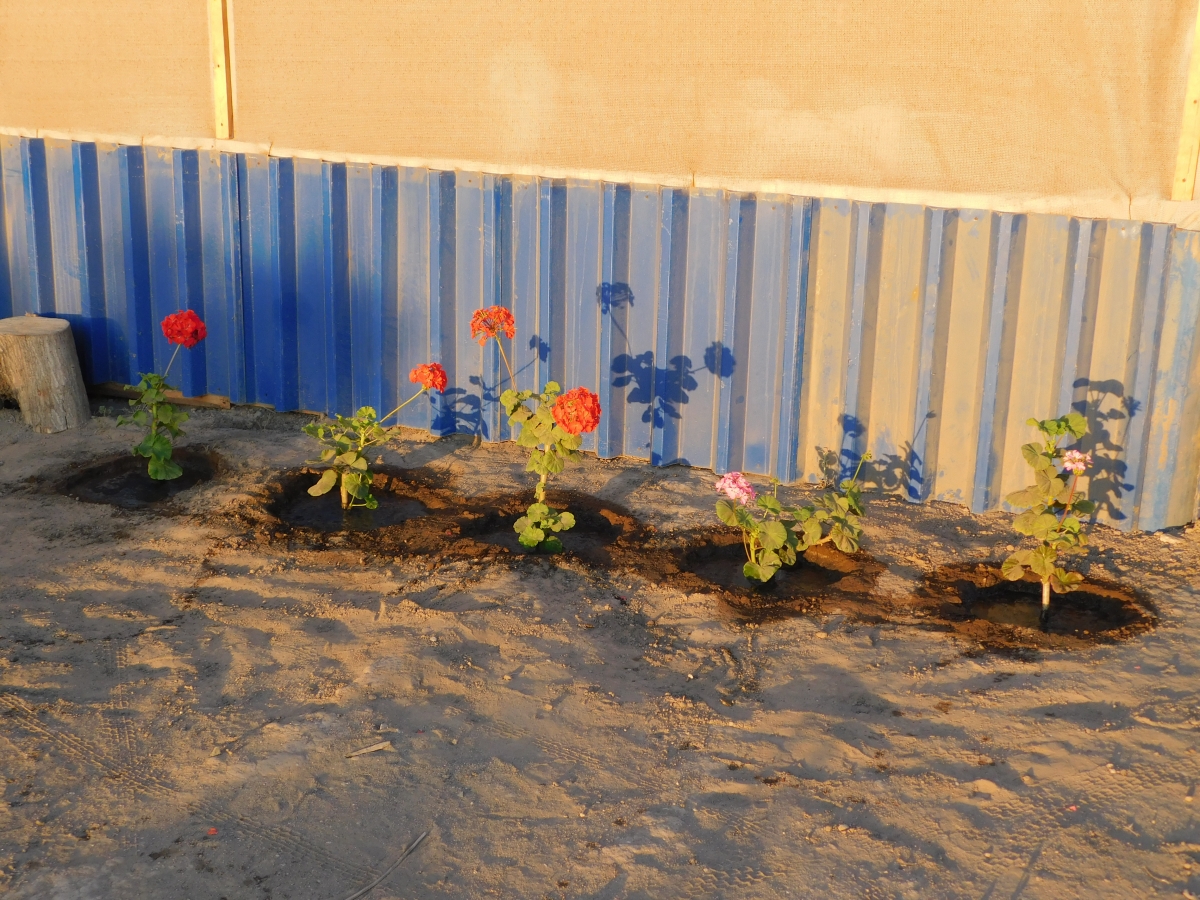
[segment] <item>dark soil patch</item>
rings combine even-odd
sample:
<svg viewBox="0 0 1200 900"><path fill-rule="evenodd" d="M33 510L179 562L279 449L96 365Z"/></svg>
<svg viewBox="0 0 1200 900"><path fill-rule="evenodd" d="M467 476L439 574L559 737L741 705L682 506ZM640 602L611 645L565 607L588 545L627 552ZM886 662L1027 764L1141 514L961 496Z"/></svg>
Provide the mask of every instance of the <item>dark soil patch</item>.
<svg viewBox="0 0 1200 900"><path fill-rule="evenodd" d="M915 599L915 607L929 619L958 634L974 639L992 649L1076 649L1127 640L1158 626L1154 605L1137 591L1105 581L1086 580L1080 589L1066 594L1052 594L1046 630L1040 628L1041 593L1040 582L1032 578L1014 583L1003 579L998 566L981 564L943 568L931 574Z"/></svg>
<svg viewBox="0 0 1200 900"><path fill-rule="evenodd" d="M567 554L597 566L609 566L635 552L646 543L646 531L628 511L618 505L582 493L550 490L546 496L546 504L557 510L568 510L575 516L575 527L558 534ZM533 491L482 498L465 509L460 524L460 535L466 540L472 540L515 554L527 554L531 552L520 544L513 524L534 501Z"/></svg>
<svg viewBox="0 0 1200 900"><path fill-rule="evenodd" d="M512 525L533 501L533 492L464 498L448 488L447 476L424 469L383 469L375 474L372 493L380 505L375 511L356 509L344 514L336 490L315 499L306 490L319 479L321 470L305 468L282 476L267 487L266 528L258 528L259 535L269 540L287 539L295 548L357 550L378 557L432 554L442 558L515 558L536 554L521 546ZM596 566L611 566L615 558L643 543L645 530L625 509L582 493L549 491L546 503L557 509L568 509L576 516L576 527L560 534L567 555Z"/></svg>
<svg viewBox="0 0 1200 900"><path fill-rule="evenodd" d="M732 610L741 616L757 620L765 620L837 610L845 613L847 604L872 604L869 596L876 579L886 567L862 551L849 556L826 544L811 548L793 566L781 568L767 586L751 586L742 573L745 556L739 531L711 528L683 536L682 542L664 552L649 553L637 568L646 576L686 592L716 594Z"/></svg>
<svg viewBox="0 0 1200 900"><path fill-rule="evenodd" d="M129 510L159 507L189 489L214 478L219 469L220 461L216 454L202 449L179 448L174 451L173 459L184 471L179 478L167 481L154 480L148 476L146 458L128 454L94 463L71 475L57 487L59 492L84 502L106 504Z"/></svg>

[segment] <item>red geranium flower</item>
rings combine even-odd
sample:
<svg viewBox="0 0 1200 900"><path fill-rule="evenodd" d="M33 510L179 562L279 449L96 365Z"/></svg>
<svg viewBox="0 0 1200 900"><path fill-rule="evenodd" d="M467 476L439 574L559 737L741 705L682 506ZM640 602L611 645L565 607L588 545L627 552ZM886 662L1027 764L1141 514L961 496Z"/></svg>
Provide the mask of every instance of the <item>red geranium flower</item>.
<svg viewBox="0 0 1200 900"><path fill-rule="evenodd" d="M585 388L578 387L563 394L557 398L552 409L553 416L557 424L570 434L577 435L595 430L598 425L601 413L601 409L598 396Z"/></svg>
<svg viewBox="0 0 1200 900"><path fill-rule="evenodd" d="M437 362L418 365L411 371L409 377L411 382L422 384L422 388L435 390L441 392L445 390L448 382L447 374L442 366Z"/></svg>
<svg viewBox="0 0 1200 900"><path fill-rule="evenodd" d="M495 337L502 331L507 338L512 339L515 335L515 320L513 314L502 306L492 306L482 309L476 310L471 319L471 337L477 340L482 347L488 339Z"/></svg>
<svg viewBox="0 0 1200 900"><path fill-rule="evenodd" d="M190 349L206 337L207 331L204 323L195 312L189 309L166 316L161 324L164 335L170 343L179 344Z"/></svg>

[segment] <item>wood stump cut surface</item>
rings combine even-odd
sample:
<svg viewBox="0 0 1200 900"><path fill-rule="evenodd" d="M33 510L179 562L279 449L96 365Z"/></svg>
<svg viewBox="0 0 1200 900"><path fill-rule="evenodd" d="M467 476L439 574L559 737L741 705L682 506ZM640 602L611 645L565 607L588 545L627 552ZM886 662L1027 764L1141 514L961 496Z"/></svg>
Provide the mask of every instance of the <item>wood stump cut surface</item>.
<svg viewBox="0 0 1200 900"><path fill-rule="evenodd" d="M28 315L0 320L0 393L17 398L25 422L37 432L50 434L80 426L90 420L90 410L69 323L62 319Z"/></svg>

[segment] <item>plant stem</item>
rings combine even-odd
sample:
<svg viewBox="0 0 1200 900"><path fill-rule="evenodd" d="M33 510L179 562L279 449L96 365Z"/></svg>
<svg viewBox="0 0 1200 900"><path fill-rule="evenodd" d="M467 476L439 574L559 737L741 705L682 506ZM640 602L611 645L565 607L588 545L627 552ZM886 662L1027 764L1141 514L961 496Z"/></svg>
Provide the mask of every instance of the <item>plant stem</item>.
<svg viewBox="0 0 1200 900"><path fill-rule="evenodd" d="M1044 631L1047 623L1050 601L1050 582L1047 580L1042 580L1042 597L1041 622Z"/></svg>
<svg viewBox="0 0 1200 900"><path fill-rule="evenodd" d="M1074 472L1067 501L1060 519L1060 525L1069 513L1071 508L1071 504L1076 487L1077 481L1079 476L1079 472Z"/></svg>
<svg viewBox="0 0 1200 900"><path fill-rule="evenodd" d="M394 415L418 397L424 393L429 389L423 386L420 391L419 391L390 412L380 418L378 421L380 423Z"/></svg>
<svg viewBox="0 0 1200 900"><path fill-rule="evenodd" d="M179 352L182 347L182 344L176 344L175 350L162 376L164 383L164 387L168 375Z"/></svg>
<svg viewBox="0 0 1200 900"><path fill-rule="evenodd" d="M515 380L512 369L504 349L500 336L496 334L495 338L501 355L508 373L510 381L510 385L514 390L516 389Z"/></svg>
<svg viewBox="0 0 1200 900"><path fill-rule="evenodd" d="M350 504L350 496L344 484L339 479L340 496L342 509L345 510L349 508Z"/></svg>

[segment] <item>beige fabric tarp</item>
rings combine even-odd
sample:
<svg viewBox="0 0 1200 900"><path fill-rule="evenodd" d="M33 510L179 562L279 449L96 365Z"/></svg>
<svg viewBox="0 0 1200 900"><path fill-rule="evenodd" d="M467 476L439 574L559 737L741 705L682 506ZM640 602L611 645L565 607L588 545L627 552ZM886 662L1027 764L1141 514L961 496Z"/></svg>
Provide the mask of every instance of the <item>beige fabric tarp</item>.
<svg viewBox="0 0 1200 900"><path fill-rule="evenodd" d="M771 183L1023 197L1071 197L1114 201L1170 197L1197 0L1003 0L864 0L769 2L765 0L490 0L228 0L231 20L236 139L280 148L595 173L643 173L645 177L760 188ZM213 136L206 0L0 0L0 126L107 134Z"/></svg>
<svg viewBox="0 0 1200 900"><path fill-rule="evenodd" d="M0 126L125 134L191 134L212 136L213 110L206 0L0 0Z"/></svg>
<svg viewBox="0 0 1200 900"><path fill-rule="evenodd" d="M975 193L1170 197L1197 0L837 0L571 0L567 2L437 0L378 2L363 0L233 0L236 94L235 133L239 139L300 148L575 169Z"/></svg>

